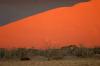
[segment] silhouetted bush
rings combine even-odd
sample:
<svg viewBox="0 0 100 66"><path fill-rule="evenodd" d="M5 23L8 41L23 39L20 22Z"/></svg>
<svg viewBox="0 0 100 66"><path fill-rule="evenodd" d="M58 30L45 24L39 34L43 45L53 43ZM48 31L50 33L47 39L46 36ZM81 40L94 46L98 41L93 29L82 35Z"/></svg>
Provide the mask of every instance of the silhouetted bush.
<svg viewBox="0 0 100 66"><path fill-rule="evenodd" d="M95 47L94 50L95 54L100 54L100 47Z"/></svg>
<svg viewBox="0 0 100 66"><path fill-rule="evenodd" d="M26 57L24 58L20 58L21 61L27 61L31 59Z"/></svg>
<svg viewBox="0 0 100 66"><path fill-rule="evenodd" d="M6 50L7 49L1 48L0 49L0 59L5 58Z"/></svg>

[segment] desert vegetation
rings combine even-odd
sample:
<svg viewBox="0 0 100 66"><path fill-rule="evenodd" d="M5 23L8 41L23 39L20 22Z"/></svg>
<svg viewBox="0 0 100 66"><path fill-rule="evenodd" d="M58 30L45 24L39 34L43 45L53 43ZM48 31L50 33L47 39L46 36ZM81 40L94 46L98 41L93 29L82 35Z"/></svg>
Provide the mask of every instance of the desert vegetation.
<svg viewBox="0 0 100 66"><path fill-rule="evenodd" d="M73 57L71 58L100 58L100 47L88 48L82 46L70 45L69 46L65 46L61 48L49 48L45 50L41 50L32 48L19 48L9 49L9 50L5 48L0 48L0 60L8 60L10 59L17 60L15 59L19 60L23 60L21 61L26 60L31 60L37 57L41 58L39 57L46 58L46 60L60 60L69 58Z"/></svg>
<svg viewBox="0 0 100 66"><path fill-rule="evenodd" d="M100 47L88 48L87 48L83 46L69 45L70 46L66 46L59 48L50 48L43 50L32 48L16 48L12 49L0 48L0 66L100 66Z"/></svg>

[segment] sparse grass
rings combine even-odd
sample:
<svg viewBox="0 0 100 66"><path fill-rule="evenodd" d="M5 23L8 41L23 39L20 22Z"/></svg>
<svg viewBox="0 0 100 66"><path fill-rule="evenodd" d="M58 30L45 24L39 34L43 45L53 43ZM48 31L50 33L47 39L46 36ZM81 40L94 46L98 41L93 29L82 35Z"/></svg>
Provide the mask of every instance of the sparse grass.
<svg viewBox="0 0 100 66"><path fill-rule="evenodd" d="M85 59L76 59L62 60L58 60L44 61L32 61L34 60L26 61L11 61L13 60L7 61L0 61L0 66L100 66L100 59L94 59L89 58Z"/></svg>

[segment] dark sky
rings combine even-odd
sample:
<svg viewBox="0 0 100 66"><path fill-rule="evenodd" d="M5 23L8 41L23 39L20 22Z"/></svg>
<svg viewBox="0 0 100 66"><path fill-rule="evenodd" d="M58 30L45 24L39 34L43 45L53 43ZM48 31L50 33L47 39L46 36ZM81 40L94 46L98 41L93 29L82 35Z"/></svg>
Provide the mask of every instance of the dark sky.
<svg viewBox="0 0 100 66"><path fill-rule="evenodd" d="M51 9L64 6L72 6L76 4L82 2L86 2L90 0L0 0L0 26L2 26L10 23L17 20L21 19L25 17L31 16L31 15L43 12L48 10Z"/></svg>

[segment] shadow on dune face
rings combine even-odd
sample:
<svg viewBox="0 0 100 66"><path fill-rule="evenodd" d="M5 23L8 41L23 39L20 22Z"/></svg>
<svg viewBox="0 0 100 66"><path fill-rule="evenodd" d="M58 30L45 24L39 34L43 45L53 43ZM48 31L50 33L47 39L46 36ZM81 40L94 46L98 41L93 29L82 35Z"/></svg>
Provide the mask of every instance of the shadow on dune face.
<svg viewBox="0 0 100 66"><path fill-rule="evenodd" d="M91 1L89 0L0 0L0 26L2 26L8 24L12 22L23 18L26 17L36 14L46 11L52 9L60 7L71 7L78 3Z"/></svg>

